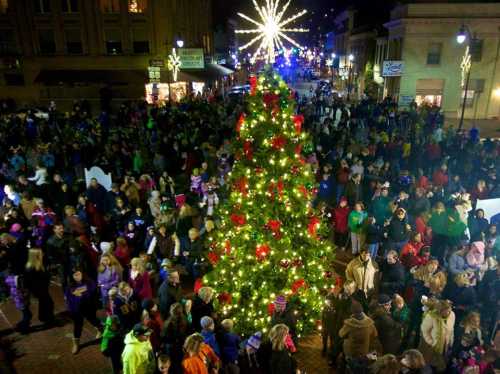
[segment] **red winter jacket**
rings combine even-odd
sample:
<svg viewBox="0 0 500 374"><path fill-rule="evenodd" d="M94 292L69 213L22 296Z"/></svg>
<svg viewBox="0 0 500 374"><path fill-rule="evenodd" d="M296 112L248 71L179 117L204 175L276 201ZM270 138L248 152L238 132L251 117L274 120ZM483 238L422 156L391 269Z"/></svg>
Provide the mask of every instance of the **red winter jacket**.
<svg viewBox="0 0 500 374"><path fill-rule="evenodd" d="M347 233L348 231L348 217L350 212L350 208L347 206L343 208L342 209L339 205L338 207L334 208L332 212L332 220L335 224L334 231L338 233Z"/></svg>
<svg viewBox="0 0 500 374"><path fill-rule="evenodd" d="M443 187L447 185L448 183L449 178L448 175L441 170L436 170L434 173L432 178L433 182L434 185Z"/></svg>

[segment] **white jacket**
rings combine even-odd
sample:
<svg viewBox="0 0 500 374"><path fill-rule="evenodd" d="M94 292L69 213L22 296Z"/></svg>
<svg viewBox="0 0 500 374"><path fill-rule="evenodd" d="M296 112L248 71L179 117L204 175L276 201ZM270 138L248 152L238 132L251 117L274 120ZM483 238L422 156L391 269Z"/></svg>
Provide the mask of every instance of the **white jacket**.
<svg viewBox="0 0 500 374"><path fill-rule="evenodd" d="M36 186L40 186L47 183L47 179L48 175L47 170L44 168L39 168L41 169L37 169L35 175L32 177L27 179L30 181L35 182Z"/></svg>
<svg viewBox="0 0 500 374"><path fill-rule="evenodd" d="M455 315L453 311L451 312L442 328L443 331L439 332L439 324L436 316L431 313L427 313L424 318L421 325L421 330L422 336L426 343L430 346L441 352L445 352L453 345L454 337L454 333ZM444 347L436 347L438 340L438 334L442 334L441 335L443 339Z"/></svg>

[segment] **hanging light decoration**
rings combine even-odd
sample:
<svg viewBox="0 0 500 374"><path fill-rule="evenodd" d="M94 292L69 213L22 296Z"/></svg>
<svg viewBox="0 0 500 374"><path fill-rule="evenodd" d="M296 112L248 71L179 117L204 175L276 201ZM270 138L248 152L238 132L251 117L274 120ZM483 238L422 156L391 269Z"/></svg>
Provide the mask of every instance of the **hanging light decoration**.
<svg viewBox="0 0 500 374"><path fill-rule="evenodd" d="M267 63L274 63L276 54L275 50L284 49L283 38L297 48L302 49L301 45L289 36L287 33L304 33L309 31L308 29L298 28L289 28L286 26L308 12L303 10L285 19L283 19L285 13L290 4L291 0L288 0L279 11L280 0L266 0L265 6L259 6L256 0L252 0L260 19L255 20L242 13L237 13L240 17L252 23L258 27L251 29L244 29L236 30L236 34L258 34L247 43L239 48L239 50L244 50L260 42L251 60L254 62L259 56L263 52Z"/></svg>

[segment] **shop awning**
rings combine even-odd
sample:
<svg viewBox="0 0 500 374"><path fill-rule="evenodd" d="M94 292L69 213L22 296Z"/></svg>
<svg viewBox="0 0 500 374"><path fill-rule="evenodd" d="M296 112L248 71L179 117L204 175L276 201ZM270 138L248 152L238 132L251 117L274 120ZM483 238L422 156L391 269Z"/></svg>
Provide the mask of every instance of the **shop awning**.
<svg viewBox="0 0 500 374"><path fill-rule="evenodd" d="M205 69L181 70L179 77L179 81L198 81L202 82L213 81L224 77L233 74L234 70L228 68L218 64L206 64Z"/></svg>
<svg viewBox="0 0 500 374"><path fill-rule="evenodd" d="M47 85L74 84L81 83L92 84L128 85L131 84L144 84L147 80L147 70L85 70L45 69L40 71L34 82Z"/></svg>

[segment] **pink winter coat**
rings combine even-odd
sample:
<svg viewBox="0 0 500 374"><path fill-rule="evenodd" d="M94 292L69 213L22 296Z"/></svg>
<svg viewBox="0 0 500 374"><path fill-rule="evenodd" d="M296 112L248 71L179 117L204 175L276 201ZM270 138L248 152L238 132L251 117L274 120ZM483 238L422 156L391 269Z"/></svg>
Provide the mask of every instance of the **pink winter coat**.
<svg viewBox="0 0 500 374"><path fill-rule="evenodd" d="M483 265L485 260L484 252L485 250L485 245L482 241L478 241L472 243L469 251L466 257L467 264L472 267L477 268Z"/></svg>

